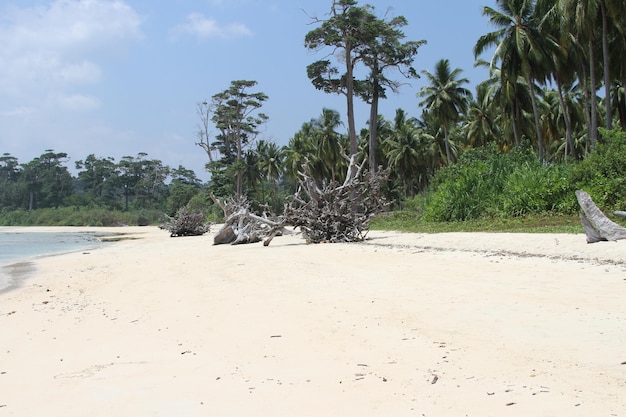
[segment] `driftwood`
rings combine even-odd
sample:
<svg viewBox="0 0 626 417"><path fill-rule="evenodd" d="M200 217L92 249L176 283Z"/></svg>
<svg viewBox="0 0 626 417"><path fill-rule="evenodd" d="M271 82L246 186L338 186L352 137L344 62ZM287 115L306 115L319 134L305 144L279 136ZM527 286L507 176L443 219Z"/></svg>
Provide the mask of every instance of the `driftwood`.
<svg viewBox="0 0 626 417"><path fill-rule="evenodd" d="M191 212L187 206L184 206L179 209L175 217L171 217L167 216L169 220L159 227L169 231L171 237L190 236L197 236L202 235L210 231L210 223L205 222L205 216L203 213L195 212Z"/></svg>
<svg viewBox="0 0 626 417"><path fill-rule="evenodd" d="M365 161L357 166L354 156L350 160L350 164L347 170L346 180L341 184L334 182L320 186L307 174L306 167L300 174L300 185L296 193L285 208L285 216L289 224L300 228L308 243L335 242L352 242L364 240L369 229L369 224L373 217L384 210L388 204L380 192L381 186L390 174L386 169L372 175L369 171L363 169Z"/></svg>
<svg viewBox="0 0 626 417"><path fill-rule="evenodd" d="M264 240L264 245L268 246L274 237L286 233L286 227L299 228L308 243L335 242L352 242L364 240L369 229L369 224L373 217L384 210L388 204L380 192L382 185L389 175L388 170L381 170L375 174L363 169L365 162L357 165L353 156L347 170L346 180L342 183L332 182L318 185L308 173L308 164L304 165L300 174L298 191L286 202L283 216L275 216L267 209L260 215L253 214L245 197L238 201L233 199L223 203L211 195L214 202L224 211L225 221L223 226L214 237L214 244L229 244L252 243Z"/></svg>
<svg viewBox="0 0 626 417"><path fill-rule="evenodd" d="M586 234L588 243L593 243L601 241L614 241L622 239L626 239L626 229L612 221L602 213L602 212L595 204L588 193L577 189L576 194L581 209L580 216L581 222Z"/></svg>
<svg viewBox="0 0 626 417"><path fill-rule="evenodd" d="M254 243L265 239L265 246L269 245L274 236L281 234L285 226L284 220L271 215L268 211L264 211L261 216L255 214L250 211L249 204L245 196L238 200L233 198L226 202L221 202L211 193L212 200L224 211L225 217L224 224L214 237L214 244L237 244Z"/></svg>

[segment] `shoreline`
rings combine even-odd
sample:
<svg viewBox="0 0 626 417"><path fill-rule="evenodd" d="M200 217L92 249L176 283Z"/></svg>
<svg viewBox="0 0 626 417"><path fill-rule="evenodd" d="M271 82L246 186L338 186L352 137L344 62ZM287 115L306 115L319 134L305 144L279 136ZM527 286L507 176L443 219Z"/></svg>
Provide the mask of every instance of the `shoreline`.
<svg viewBox="0 0 626 417"><path fill-rule="evenodd" d="M107 243L117 241L116 236L123 238L124 233L112 230L121 228L109 228L58 226L0 226L0 233L15 234L43 233L61 236L65 234L70 234L74 236L87 236L94 239L85 240L83 244L66 247L60 250L53 250L51 247L44 252L40 253L28 254L5 260L0 262L0 294L7 292L22 285L24 281L36 271L36 263L40 259L52 256L60 256L66 254L88 250L95 250Z"/></svg>
<svg viewBox="0 0 626 417"><path fill-rule="evenodd" d="M275 238L269 248L260 244L212 246L213 231L203 236L170 238L168 232L150 227L126 229L142 239L120 241L87 254L73 253L37 260L37 275L21 287L0 295L0 417L25 415L158 416L252 415L272 417L338 415L466 415L471 417L545 415L620 415L626 407L626 304L626 241L587 244L584 235L549 235L462 233L432 235L371 231L363 243L307 245L300 236L287 235Z"/></svg>

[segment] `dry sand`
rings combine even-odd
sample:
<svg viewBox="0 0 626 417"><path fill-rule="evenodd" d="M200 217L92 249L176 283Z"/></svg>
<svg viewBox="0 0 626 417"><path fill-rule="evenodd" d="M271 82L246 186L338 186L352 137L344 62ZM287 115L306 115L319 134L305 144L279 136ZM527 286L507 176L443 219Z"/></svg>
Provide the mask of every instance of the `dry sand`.
<svg viewBox="0 0 626 417"><path fill-rule="evenodd" d="M626 241L586 244L584 235L470 234L404 234L373 231L365 243L306 245L299 236L278 237L270 245L212 246L212 233L201 237L173 238L157 228L124 228L141 239L120 241L96 250L45 258L35 262L36 272L19 287L0 295L0 416L122 417L155 416L477 416L626 416Z"/></svg>

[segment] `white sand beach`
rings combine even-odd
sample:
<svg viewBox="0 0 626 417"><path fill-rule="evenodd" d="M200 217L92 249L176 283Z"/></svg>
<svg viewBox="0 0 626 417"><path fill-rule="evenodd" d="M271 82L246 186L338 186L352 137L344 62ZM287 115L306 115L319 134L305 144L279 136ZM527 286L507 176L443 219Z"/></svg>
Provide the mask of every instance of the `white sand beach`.
<svg viewBox="0 0 626 417"><path fill-rule="evenodd" d="M213 232L200 237L170 238L167 232L152 227L95 230L128 233L138 239L118 241L99 249L43 258L34 262L35 272L18 287L0 294L0 417L261 416L281 417L306 416L471 416L626 416L626 241L587 244L584 235L455 233L445 234L407 234L373 231L364 243L307 245L299 235L276 237L270 245L212 246Z"/></svg>

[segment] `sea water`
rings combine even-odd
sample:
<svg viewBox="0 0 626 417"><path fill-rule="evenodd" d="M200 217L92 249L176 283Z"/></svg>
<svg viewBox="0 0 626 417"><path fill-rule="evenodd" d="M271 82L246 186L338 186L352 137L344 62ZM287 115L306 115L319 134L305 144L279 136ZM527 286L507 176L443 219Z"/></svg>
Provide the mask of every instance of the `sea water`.
<svg viewBox="0 0 626 417"><path fill-rule="evenodd" d="M103 245L96 234L91 232L28 232L10 231L6 232L0 231L0 291L12 286L14 275L10 272L16 269L9 266L17 264L23 265L34 258L89 249Z"/></svg>

